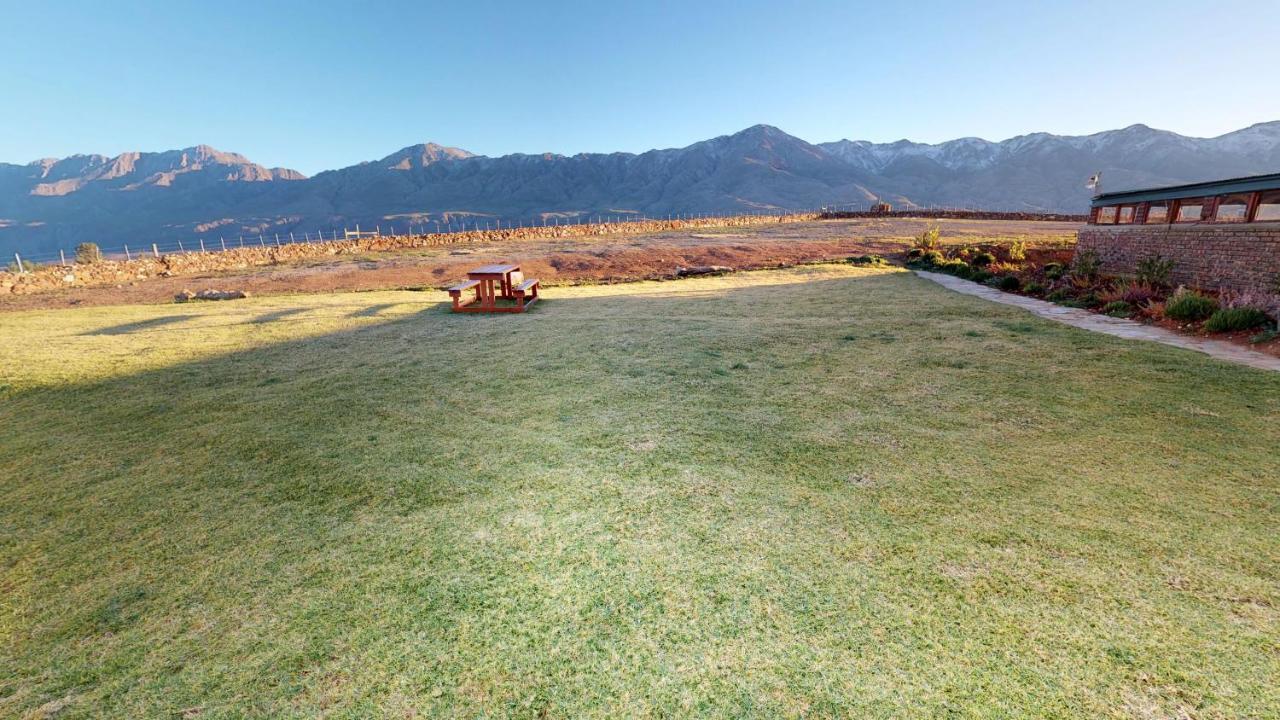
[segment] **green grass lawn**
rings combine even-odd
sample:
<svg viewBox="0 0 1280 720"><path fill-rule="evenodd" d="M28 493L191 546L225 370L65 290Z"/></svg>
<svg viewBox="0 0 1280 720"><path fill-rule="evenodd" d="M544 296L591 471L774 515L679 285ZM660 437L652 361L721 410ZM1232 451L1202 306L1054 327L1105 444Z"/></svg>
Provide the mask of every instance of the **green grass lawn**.
<svg viewBox="0 0 1280 720"><path fill-rule="evenodd" d="M829 265L664 283L556 288L528 315L450 315L442 293L391 292L262 298L218 304L101 308L0 315L0 717L973 717L1260 718L1280 716L1280 378L1183 351L1089 334L949 291L903 272Z"/></svg>

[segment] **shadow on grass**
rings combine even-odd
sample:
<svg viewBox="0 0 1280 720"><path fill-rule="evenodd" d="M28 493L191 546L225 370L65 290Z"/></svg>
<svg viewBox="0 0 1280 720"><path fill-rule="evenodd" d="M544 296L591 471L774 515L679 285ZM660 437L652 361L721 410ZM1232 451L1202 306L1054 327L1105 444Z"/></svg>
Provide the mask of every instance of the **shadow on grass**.
<svg viewBox="0 0 1280 720"><path fill-rule="evenodd" d="M193 315L169 315L93 330L81 334L87 336L101 336L124 335L146 331L191 319Z"/></svg>

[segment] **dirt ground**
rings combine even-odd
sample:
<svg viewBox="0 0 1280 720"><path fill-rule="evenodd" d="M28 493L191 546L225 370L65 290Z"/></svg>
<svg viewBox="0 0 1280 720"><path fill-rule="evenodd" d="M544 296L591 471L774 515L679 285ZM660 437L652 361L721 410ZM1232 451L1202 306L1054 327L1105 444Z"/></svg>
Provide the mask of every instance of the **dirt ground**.
<svg viewBox="0 0 1280 720"><path fill-rule="evenodd" d="M718 265L741 269L752 269L871 253L890 255L903 251L905 242L928 227L930 220L895 218L820 221L741 228L703 228L681 232L442 246L416 250L335 257L294 264L252 268L235 272L145 279L118 286L68 288L46 293L0 297L0 312L44 308L172 302L178 292L211 289L242 290L254 295L416 288L442 288L464 278L468 267L505 260L521 264L526 277L538 277L547 286L588 282L611 282L672 277L678 267ZM967 242L1021 238L1029 242L1073 241L1078 224L1030 221L940 220L944 241Z"/></svg>

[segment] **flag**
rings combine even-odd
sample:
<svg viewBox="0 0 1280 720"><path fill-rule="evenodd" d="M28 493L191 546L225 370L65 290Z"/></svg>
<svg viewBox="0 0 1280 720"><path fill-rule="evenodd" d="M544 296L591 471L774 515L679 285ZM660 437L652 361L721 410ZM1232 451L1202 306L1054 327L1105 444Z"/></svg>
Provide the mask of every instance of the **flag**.
<svg viewBox="0 0 1280 720"><path fill-rule="evenodd" d="M1086 183L1086 189L1095 190L1099 187L1101 176L1101 171L1099 171L1091 176Z"/></svg>

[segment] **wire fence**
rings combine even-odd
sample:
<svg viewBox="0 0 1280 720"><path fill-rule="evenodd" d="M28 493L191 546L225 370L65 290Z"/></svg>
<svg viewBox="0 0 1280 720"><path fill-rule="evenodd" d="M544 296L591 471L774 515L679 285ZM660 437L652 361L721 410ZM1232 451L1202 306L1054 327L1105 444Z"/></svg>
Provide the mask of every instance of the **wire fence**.
<svg viewBox="0 0 1280 720"><path fill-rule="evenodd" d="M710 213L671 213L660 216L633 213L617 214L587 214L567 218L550 214L515 220L499 218L454 218L398 224L377 225L371 230L362 230L360 225L274 232L197 235L187 239L151 242L122 243L115 246L96 246L103 257L120 260L198 253L215 253L249 247L279 247L368 238L444 236L465 233L508 231L526 228L550 228L576 226L611 226L642 223L696 221L706 222L725 221L739 217L785 217L803 214L819 214L824 208L792 210L736 211L728 214ZM22 272L32 266L56 264L69 265L76 262L76 248L64 248L57 251L29 254L15 253L10 268Z"/></svg>

